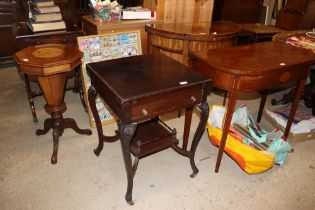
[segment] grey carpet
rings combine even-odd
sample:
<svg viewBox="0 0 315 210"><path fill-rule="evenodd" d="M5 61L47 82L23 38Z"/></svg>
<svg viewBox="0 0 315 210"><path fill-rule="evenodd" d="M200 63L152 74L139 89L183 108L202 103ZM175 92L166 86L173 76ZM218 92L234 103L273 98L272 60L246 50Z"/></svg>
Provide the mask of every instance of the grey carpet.
<svg viewBox="0 0 315 210"><path fill-rule="evenodd" d="M43 127L43 122L48 116L43 109L44 101L43 97L36 98L35 102L39 123L34 125L28 104L24 84L14 67L0 68L0 114L0 209L4 210L21 209L38 210L63 209L67 210L88 209L94 210L105 209L119 210L128 209L221 209L315 209L315 141L311 140L293 143L294 152L289 154L285 164L281 166L275 166L270 170L264 173L256 175L249 175L244 172L228 156L224 155L219 173L213 172L218 149L210 144L206 132L202 137L196 156L196 164L200 171L198 175L193 179L189 177L191 170L188 159L181 156L169 149L140 160L139 166L134 179L133 197L136 204L132 207L128 206L124 199L126 187L126 176L119 142L105 145L103 151L98 158L92 153L97 144L97 136L95 128L91 136L81 136L70 130L66 130L60 140L58 159L58 165L50 165L50 159L52 148L52 138L51 131L45 136L35 136L35 130ZM68 109L63 116L75 118L80 128L89 128L88 116L84 111L78 95L68 91L65 97ZM162 117L170 126L176 128L178 132L178 139L182 137L184 117L176 118L176 112ZM246 103L254 114L257 112L259 101L255 93L242 98L237 104ZM216 94L211 94L208 99L210 105L216 103L221 103L222 97ZM106 134L112 134L116 128L115 124L104 126ZM190 139L197 125L198 116L194 113ZM277 93L267 98L269 106L271 98L283 94ZM263 121L264 126L268 127L268 123Z"/></svg>

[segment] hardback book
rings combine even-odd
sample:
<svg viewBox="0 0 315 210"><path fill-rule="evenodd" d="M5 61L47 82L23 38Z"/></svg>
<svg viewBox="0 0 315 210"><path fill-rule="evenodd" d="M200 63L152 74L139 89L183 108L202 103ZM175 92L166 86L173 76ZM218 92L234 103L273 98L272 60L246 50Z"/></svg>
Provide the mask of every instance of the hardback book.
<svg viewBox="0 0 315 210"><path fill-rule="evenodd" d="M64 21L62 20L58 21L44 22L38 22L40 23L34 22L31 18L30 20L26 22L27 26L34 32L48 31L55 30L59 30L66 29L66 25Z"/></svg>
<svg viewBox="0 0 315 210"><path fill-rule="evenodd" d="M53 6L54 5L54 1L52 0L34 0L30 1L30 3L31 4L36 7L37 7Z"/></svg>
<svg viewBox="0 0 315 210"><path fill-rule="evenodd" d="M32 14L32 18L34 21L35 22L42 22L55 21L62 20L62 16L60 12L58 13L50 13L36 14Z"/></svg>
<svg viewBox="0 0 315 210"><path fill-rule="evenodd" d="M59 6L55 5L51 6L39 7L33 6L32 9L41 14L48 13L53 13L60 12L60 10Z"/></svg>
<svg viewBox="0 0 315 210"><path fill-rule="evenodd" d="M122 14L122 19L154 19L155 17L155 11L152 11L149 9L138 7L128 7L125 9L123 9Z"/></svg>

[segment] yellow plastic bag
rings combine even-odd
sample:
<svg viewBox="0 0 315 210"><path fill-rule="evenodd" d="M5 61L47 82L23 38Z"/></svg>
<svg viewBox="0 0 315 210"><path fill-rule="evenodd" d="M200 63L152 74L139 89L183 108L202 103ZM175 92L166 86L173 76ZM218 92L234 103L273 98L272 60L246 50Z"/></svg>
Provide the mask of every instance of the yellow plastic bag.
<svg viewBox="0 0 315 210"><path fill-rule="evenodd" d="M229 134L227 138L224 150L231 158L235 160L242 169L249 174L255 174L263 172L268 170L273 167L274 163L274 155L272 152L264 151L259 151L247 145L242 143ZM222 130L218 128L210 126L208 123L207 128L210 141L217 146L221 145L220 144L222 134Z"/></svg>

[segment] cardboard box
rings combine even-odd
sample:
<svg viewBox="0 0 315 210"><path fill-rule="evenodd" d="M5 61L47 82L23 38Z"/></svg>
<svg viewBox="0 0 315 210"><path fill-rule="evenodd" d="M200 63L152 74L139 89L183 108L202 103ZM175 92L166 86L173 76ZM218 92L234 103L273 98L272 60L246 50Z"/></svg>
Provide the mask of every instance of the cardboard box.
<svg viewBox="0 0 315 210"><path fill-rule="evenodd" d="M289 133L288 140L290 142L296 142L308 140L315 139L315 131L311 132L305 133L294 134L291 132ZM263 113L263 117L270 123L275 127L273 128L278 128L282 130L284 133L285 128L281 126L270 116L264 111Z"/></svg>

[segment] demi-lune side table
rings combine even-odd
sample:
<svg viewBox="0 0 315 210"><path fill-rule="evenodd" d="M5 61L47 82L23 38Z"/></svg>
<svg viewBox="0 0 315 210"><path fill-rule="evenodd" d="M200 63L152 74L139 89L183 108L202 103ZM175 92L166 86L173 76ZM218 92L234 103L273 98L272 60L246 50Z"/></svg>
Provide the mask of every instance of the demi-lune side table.
<svg viewBox="0 0 315 210"><path fill-rule="evenodd" d="M148 48L149 52L155 54L162 53L188 66L190 66L188 55L190 51L200 51L209 49L229 47L236 44L237 34L240 30L237 24L229 21L216 21L212 22L208 21L198 23L192 22L162 23L156 23L146 24L145 30L148 34Z"/></svg>
<svg viewBox="0 0 315 210"><path fill-rule="evenodd" d="M304 49L278 42L265 42L226 48L195 52L189 54L193 64L193 69L211 78L214 86L224 90L229 91L229 100L223 126L223 131L219 148L215 170L217 173L219 169L233 113L239 92L263 92L257 119L258 123L261 118L267 95L267 90L285 83L297 81L297 88L294 101L292 105L284 135L286 137L288 136L294 115L296 111L310 67L315 61L315 57L313 53Z"/></svg>
<svg viewBox="0 0 315 210"><path fill-rule="evenodd" d="M51 115L51 118L46 119L44 123L44 129L39 129L36 131L36 135L45 135L52 127L53 140L54 144L53 149L53 153L51 159L51 163L53 164L57 163L57 157L59 141L59 137L63 134L65 128L71 128L78 133L81 134L91 135L92 133L90 129L79 129L74 119L70 118L66 118L64 119L62 114L66 109L66 105L64 101L64 90L67 73L73 70L77 66L81 64L81 52L76 48L68 44L65 45L61 44L46 44L42 45L30 46L21 50L14 55L14 58L21 73L29 75L33 75L37 77L41 88L45 97L46 102L45 109L46 112Z"/></svg>

